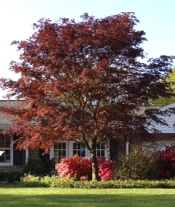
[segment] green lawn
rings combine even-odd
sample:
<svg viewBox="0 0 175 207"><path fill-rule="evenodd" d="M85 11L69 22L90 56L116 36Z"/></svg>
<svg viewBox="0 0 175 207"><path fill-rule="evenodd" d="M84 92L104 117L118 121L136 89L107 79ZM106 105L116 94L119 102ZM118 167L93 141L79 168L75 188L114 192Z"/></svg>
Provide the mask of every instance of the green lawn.
<svg viewBox="0 0 175 207"><path fill-rule="evenodd" d="M0 188L0 206L5 207L52 207L56 206L61 207L99 207L103 206L108 207L175 207L175 189L69 189L47 188L6 188L2 187L4 188Z"/></svg>

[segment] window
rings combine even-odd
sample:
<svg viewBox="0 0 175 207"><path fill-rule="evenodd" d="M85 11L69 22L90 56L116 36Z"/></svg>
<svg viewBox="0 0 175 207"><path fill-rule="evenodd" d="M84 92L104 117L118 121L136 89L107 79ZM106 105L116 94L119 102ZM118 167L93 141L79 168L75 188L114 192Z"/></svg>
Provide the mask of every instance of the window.
<svg viewBox="0 0 175 207"><path fill-rule="evenodd" d="M0 134L0 164L1 166L5 166L12 165L12 147L10 146L12 141L12 138L10 136L6 136L2 134Z"/></svg>
<svg viewBox="0 0 175 207"><path fill-rule="evenodd" d="M55 158L55 161L57 162L61 161L59 160L66 157L72 157L77 154L78 155L81 157L91 157L91 156L87 149L83 144L83 143L76 142L72 141L66 141L62 142L59 142L54 144L50 151L50 158ZM107 144L101 144L103 143L99 144L98 144L96 149L97 157L104 157L108 159L109 159L108 148L107 149Z"/></svg>
<svg viewBox="0 0 175 207"><path fill-rule="evenodd" d="M66 157L66 143L64 142L60 142L62 143L58 143L54 144L54 158L56 162L59 162L61 159Z"/></svg>
<svg viewBox="0 0 175 207"><path fill-rule="evenodd" d="M105 157L105 144L99 143L101 144L98 144L96 149L97 157Z"/></svg>
<svg viewBox="0 0 175 207"><path fill-rule="evenodd" d="M85 146L81 143L74 142L73 145L73 155L77 154L78 155L81 157L85 157Z"/></svg>

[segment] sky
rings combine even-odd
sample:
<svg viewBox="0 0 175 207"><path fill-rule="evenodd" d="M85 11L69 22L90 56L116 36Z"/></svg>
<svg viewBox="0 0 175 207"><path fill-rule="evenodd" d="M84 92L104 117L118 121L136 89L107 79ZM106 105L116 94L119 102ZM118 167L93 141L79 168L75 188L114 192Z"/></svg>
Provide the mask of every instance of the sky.
<svg viewBox="0 0 175 207"><path fill-rule="evenodd" d="M175 1L173 0L0 0L0 28L1 26L0 35L0 78L3 77L15 79L20 77L9 70L9 63L13 60L18 61L19 54L16 47L11 45L12 40L25 40L33 34L32 24L37 22L40 18L49 18L54 22L60 18L67 17L72 19L79 20L79 17L85 12L98 18L103 18L109 16L118 14L122 12L134 12L140 22L137 27L140 30L145 30L148 41L142 44L142 46L149 57L157 57L161 55L175 55ZM0 99L2 99L6 92L0 89Z"/></svg>

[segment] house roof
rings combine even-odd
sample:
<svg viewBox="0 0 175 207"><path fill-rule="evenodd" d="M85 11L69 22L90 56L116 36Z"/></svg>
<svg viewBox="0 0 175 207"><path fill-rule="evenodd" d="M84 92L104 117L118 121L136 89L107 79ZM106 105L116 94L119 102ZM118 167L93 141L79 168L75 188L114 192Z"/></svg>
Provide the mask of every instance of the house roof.
<svg viewBox="0 0 175 207"><path fill-rule="evenodd" d="M165 117L158 116L161 118L165 119L168 125L169 126L165 126L159 125L160 124L155 125L155 128L163 132L164 133L174 133L175 131L175 114L172 114L172 115ZM22 102L24 101L8 100L0 100L0 108L1 106L9 108L11 107L18 108L22 107ZM13 119L13 117L8 116L0 112L0 130L1 130L5 129L9 127L11 122ZM156 108L160 108L160 110L166 110L166 109L175 107L175 103L172 103L172 104L165 106L161 108L162 107L153 107ZM140 107L139 111L137 111L137 114L140 115L144 114L145 109L149 108L147 107Z"/></svg>
<svg viewBox="0 0 175 207"><path fill-rule="evenodd" d="M22 106L22 101L18 101L18 102L14 100L0 100L0 108L1 106L5 107L10 108L10 107L19 108ZM1 112L0 113L0 129L4 129L8 128L13 118L4 114Z"/></svg>

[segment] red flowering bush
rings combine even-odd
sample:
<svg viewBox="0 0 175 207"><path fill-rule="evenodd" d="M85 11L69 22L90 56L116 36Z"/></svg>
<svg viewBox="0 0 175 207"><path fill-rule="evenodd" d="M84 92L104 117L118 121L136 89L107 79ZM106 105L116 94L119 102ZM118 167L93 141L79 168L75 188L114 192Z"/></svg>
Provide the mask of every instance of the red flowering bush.
<svg viewBox="0 0 175 207"><path fill-rule="evenodd" d="M78 180L85 179L85 178L89 180L89 178L90 180L92 175L91 160L87 158L82 158L77 155L73 156L75 157L69 158L65 158L61 159L60 163L57 163L55 166L55 168L60 178L74 178Z"/></svg>
<svg viewBox="0 0 175 207"><path fill-rule="evenodd" d="M161 151L159 151L157 152L159 157L158 160L158 167L159 173L161 178L166 179L174 178L175 176L175 147L169 147L167 146L165 150Z"/></svg>
<svg viewBox="0 0 175 207"><path fill-rule="evenodd" d="M99 175L102 181L103 180L110 180L114 178L114 174L116 167L116 166L115 162L108 160L106 161L105 159L103 163L102 161L99 165Z"/></svg>
<svg viewBox="0 0 175 207"><path fill-rule="evenodd" d="M89 158L84 158L80 157L77 155L73 156L75 157L69 158L65 158L61 159L60 163L55 164L55 168L60 178L74 178L78 180L83 180L88 179L89 181L92 177L92 160ZM99 171L99 175L102 181L103 180L109 180L113 178L114 178L114 173L116 166L115 167L115 162L111 161L108 161L102 158L100 158L98 159Z"/></svg>

